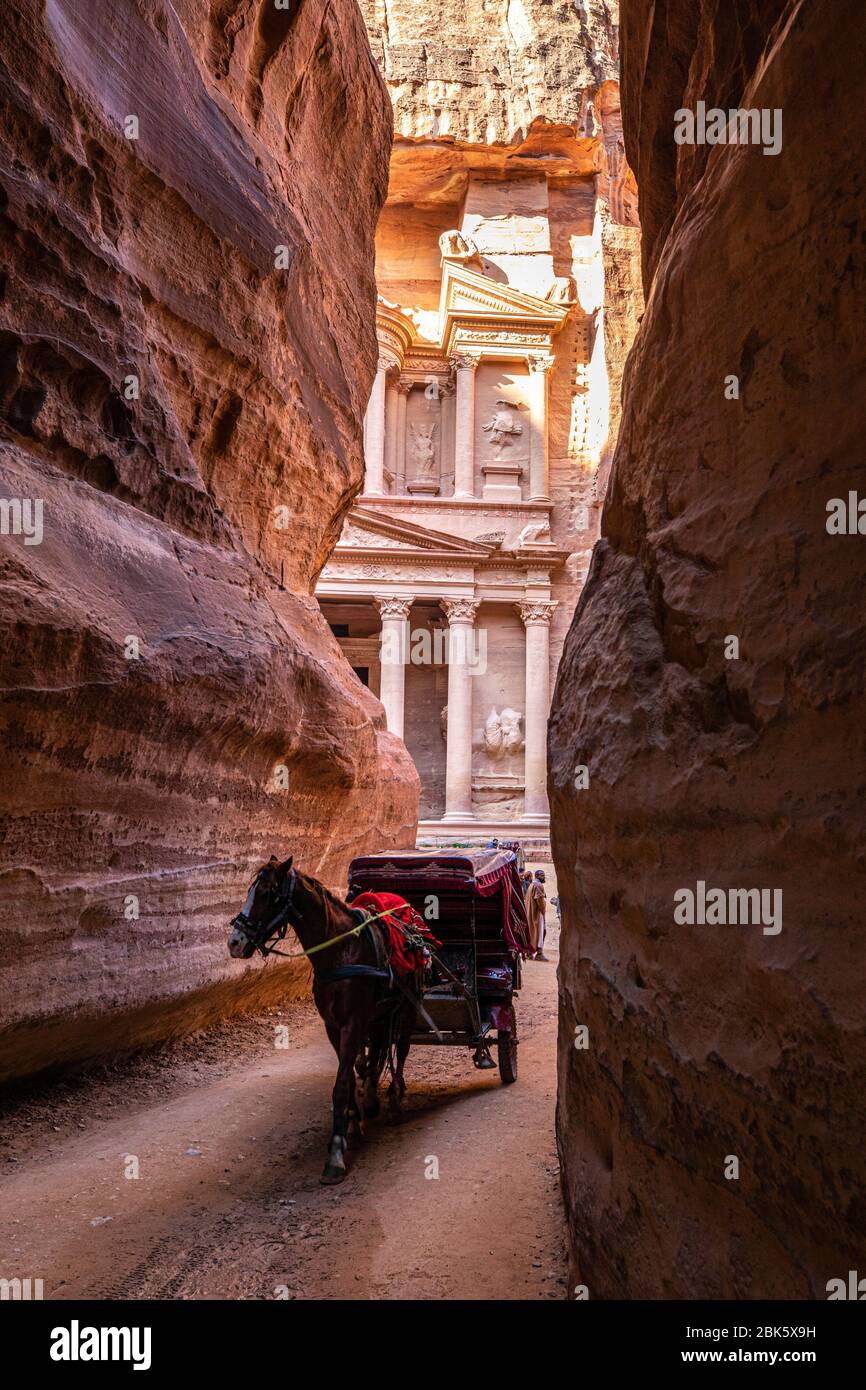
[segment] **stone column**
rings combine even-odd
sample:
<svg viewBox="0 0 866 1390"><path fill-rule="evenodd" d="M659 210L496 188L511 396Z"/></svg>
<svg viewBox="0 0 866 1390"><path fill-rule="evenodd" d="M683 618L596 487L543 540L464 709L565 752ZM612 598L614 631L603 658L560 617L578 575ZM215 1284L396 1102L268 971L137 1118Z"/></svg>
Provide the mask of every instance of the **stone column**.
<svg viewBox="0 0 866 1390"><path fill-rule="evenodd" d="M525 791L523 821L533 824L546 824L549 816L546 781L547 765L547 726L550 696L549 655L549 630L551 617L557 605L555 601L542 600L521 602L515 606L526 629L525 662Z"/></svg>
<svg viewBox="0 0 866 1390"><path fill-rule="evenodd" d="M554 362L554 358L548 354L539 353L528 356L529 376L530 449L530 501L549 501L547 410L548 373Z"/></svg>
<svg viewBox="0 0 866 1390"><path fill-rule="evenodd" d="M460 821L472 817L471 782L472 740L472 684L471 661L474 650L474 619L480 602L466 598L453 598L440 601L449 621L449 646L447 724L446 737L446 803L443 821Z"/></svg>
<svg viewBox="0 0 866 1390"><path fill-rule="evenodd" d="M440 496L447 496L449 484L453 494L454 488L454 420L455 388L453 383L448 382L440 386L441 413L440 458Z"/></svg>
<svg viewBox="0 0 866 1390"><path fill-rule="evenodd" d="M395 596L377 596L374 601L382 621L380 644L381 673L380 678L380 699L385 709L387 729L402 738L404 731L405 666L408 653L408 639L407 620L413 601L413 597Z"/></svg>
<svg viewBox="0 0 866 1390"><path fill-rule="evenodd" d="M365 475L364 494L377 496L384 494L385 405L386 375L390 363L380 358L366 414L365 425Z"/></svg>
<svg viewBox="0 0 866 1390"><path fill-rule="evenodd" d="M455 428L455 467L454 496L460 498L474 497L475 384L475 375L479 358L470 354L463 354L453 359L456 376Z"/></svg>
<svg viewBox="0 0 866 1390"><path fill-rule="evenodd" d="M399 394L393 377L389 375L386 379L385 398L384 468L384 491L397 492L396 479L397 430Z"/></svg>
<svg viewBox="0 0 866 1390"><path fill-rule="evenodd" d="M406 439L408 398L413 386L412 382L399 381L396 386L397 396L397 410L395 426L395 493L405 495L406 489Z"/></svg>

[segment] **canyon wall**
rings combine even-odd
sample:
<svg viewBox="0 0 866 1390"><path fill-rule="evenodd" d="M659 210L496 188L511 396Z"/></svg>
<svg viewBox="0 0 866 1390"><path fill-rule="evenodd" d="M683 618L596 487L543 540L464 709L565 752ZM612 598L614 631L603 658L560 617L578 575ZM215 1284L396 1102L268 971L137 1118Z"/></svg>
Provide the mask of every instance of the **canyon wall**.
<svg viewBox="0 0 866 1390"><path fill-rule="evenodd" d="M0 1079L109 1052L190 1027L232 1007L285 996L303 983L299 966L256 968L227 958L228 919L240 908L252 869L275 850L339 888L352 854L414 841L418 779L401 743L385 731L383 711L344 662L310 592L362 479L361 421L376 363L373 231L386 190L392 112L354 0L308 0L286 12L253 0L88 0L23 0L0 27L0 458L4 773L0 873Z"/></svg>
<svg viewBox="0 0 866 1390"><path fill-rule="evenodd" d="M863 307L866 213L855 96L866 53L862 7L853 0L821 4L623 0L621 20L625 146L639 186L647 309L626 369L622 424L598 545L560 666L549 739L554 852L563 907L558 1130L577 1281L594 1297L825 1298L827 1281L862 1266L866 1224L863 948L864 699L863 534L828 534L828 502L866 489ZM765 108L783 113L783 149L773 156L751 145L676 146L673 114L704 99L710 107ZM674 894L712 888L780 891L782 915L751 925L676 924Z"/></svg>

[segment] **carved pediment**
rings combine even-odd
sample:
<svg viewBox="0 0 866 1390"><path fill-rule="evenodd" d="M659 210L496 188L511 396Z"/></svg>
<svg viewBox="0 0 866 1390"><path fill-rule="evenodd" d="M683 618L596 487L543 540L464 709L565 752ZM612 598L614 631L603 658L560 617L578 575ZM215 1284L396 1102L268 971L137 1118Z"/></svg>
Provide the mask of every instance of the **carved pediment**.
<svg viewBox="0 0 866 1390"><path fill-rule="evenodd" d="M383 513L367 511L361 507L355 507L348 516L335 552L385 550L417 556L424 553L449 554L471 558L482 558L494 553L496 545L467 540L400 520Z"/></svg>
<svg viewBox="0 0 866 1390"><path fill-rule="evenodd" d="M464 264L445 262L443 269L440 305L440 319L443 349L449 353L455 335L461 326L500 324L503 330L518 327L533 328L552 337L558 331L568 316L571 305L545 299L496 281Z"/></svg>
<svg viewBox="0 0 866 1390"><path fill-rule="evenodd" d="M348 548L355 549L372 549L417 550L417 545L413 546L386 532L376 532L347 520L338 543L338 549Z"/></svg>

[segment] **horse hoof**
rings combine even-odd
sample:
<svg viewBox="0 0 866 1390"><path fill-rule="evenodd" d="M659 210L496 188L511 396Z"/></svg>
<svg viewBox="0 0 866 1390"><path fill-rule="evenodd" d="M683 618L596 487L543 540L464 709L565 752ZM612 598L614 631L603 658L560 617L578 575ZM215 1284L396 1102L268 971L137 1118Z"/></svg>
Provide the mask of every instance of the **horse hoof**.
<svg viewBox="0 0 866 1390"><path fill-rule="evenodd" d="M321 1185L335 1185L343 1181L348 1176L346 1167L338 1168L327 1164L319 1180Z"/></svg>
<svg viewBox="0 0 866 1390"><path fill-rule="evenodd" d="M347 1175L347 1171L344 1156L347 1146L347 1139L345 1135L334 1134L328 1146L328 1156L320 1180L322 1184L331 1185L343 1181Z"/></svg>
<svg viewBox="0 0 866 1390"><path fill-rule="evenodd" d="M364 1115L365 1119L374 1119L379 1116L381 1109L380 1102L377 1100L364 1106Z"/></svg>

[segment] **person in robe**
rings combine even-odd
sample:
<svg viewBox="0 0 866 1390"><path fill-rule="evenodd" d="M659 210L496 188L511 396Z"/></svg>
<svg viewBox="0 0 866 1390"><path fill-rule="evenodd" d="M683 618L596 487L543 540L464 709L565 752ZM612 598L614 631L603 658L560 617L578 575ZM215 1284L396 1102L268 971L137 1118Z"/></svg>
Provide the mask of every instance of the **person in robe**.
<svg viewBox="0 0 866 1390"><path fill-rule="evenodd" d="M545 928L546 902L545 875L543 869L538 869L531 880L525 896L526 911L529 923L530 945L532 953L531 958L544 961L548 960L543 951Z"/></svg>

